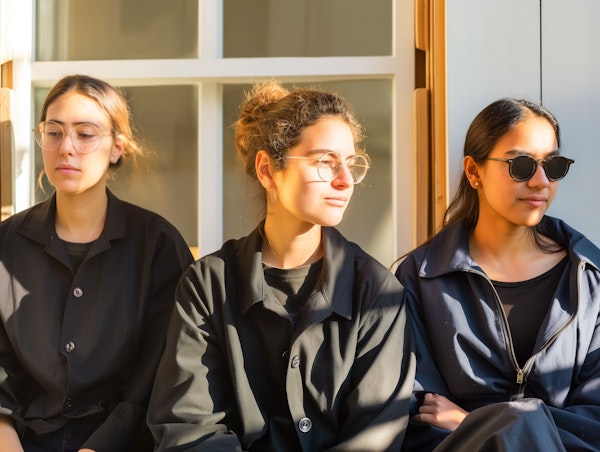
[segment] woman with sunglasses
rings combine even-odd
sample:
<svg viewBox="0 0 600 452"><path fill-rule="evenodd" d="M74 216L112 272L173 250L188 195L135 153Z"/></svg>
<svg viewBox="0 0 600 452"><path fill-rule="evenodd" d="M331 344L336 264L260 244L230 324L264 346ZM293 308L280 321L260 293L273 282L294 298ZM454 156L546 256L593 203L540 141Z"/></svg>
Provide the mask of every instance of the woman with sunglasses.
<svg viewBox="0 0 600 452"><path fill-rule="evenodd" d="M412 390L414 365L410 338L407 334L402 288L392 273L333 228L341 221L356 185L362 181L369 167L369 157L359 149L363 131L347 103L338 95L318 90L298 88L289 91L274 81L256 85L248 95L235 126L235 143L250 178L256 185L266 203L266 216L249 236L226 242L220 250L195 262L183 276L176 292L176 306L169 328L167 345L158 371L149 410L149 424L160 451L180 450L322 451L328 449L374 451L399 450L407 421L408 400Z"/></svg>
<svg viewBox="0 0 600 452"><path fill-rule="evenodd" d="M558 122L546 108L524 100L504 99L492 103L477 115L467 133L464 151L464 169L458 190L446 213L442 231L407 256L395 272L405 287L409 312L417 343L417 374L411 409L411 420L405 444L405 450L486 450L600 450L600 251L589 240L560 220L545 215L557 191L558 181L565 177L573 160L559 155L560 137Z"/></svg>
<svg viewBox="0 0 600 452"><path fill-rule="evenodd" d="M107 177L126 159L142 155L131 129L127 103L119 91L104 81L80 74L62 78L49 92L42 106L40 122L34 131L42 155L45 173L54 190L48 199L0 223L0 451L153 451L153 441L145 422L148 401L156 369L163 347L168 320L178 279L193 259L188 247L175 227L156 214L120 200L107 189Z"/></svg>

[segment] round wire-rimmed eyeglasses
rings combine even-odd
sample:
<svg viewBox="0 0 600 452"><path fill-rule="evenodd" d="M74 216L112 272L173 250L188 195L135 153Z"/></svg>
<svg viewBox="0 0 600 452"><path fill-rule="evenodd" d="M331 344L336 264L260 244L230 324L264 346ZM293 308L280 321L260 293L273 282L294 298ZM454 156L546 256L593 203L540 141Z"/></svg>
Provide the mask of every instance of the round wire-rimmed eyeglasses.
<svg viewBox="0 0 600 452"><path fill-rule="evenodd" d="M370 161L369 156L365 153L356 154L349 157L343 162L339 153L332 151L328 151L319 156L286 156L286 159L313 160L316 166L318 175L321 180L325 182L329 182L335 179L340 173L342 166L346 167L350 174L354 184L359 184L365 177L367 172L370 167Z"/></svg>
<svg viewBox="0 0 600 452"><path fill-rule="evenodd" d="M56 150L61 146L66 136L69 136L76 151L83 154L91 153L98 149L102 138L107 136L111 136L114 134L102 134L101 130L93 124L89 123L80 123L73 126L67 135L64 127L60 123L48 120L40 123L33 131L36 141L41 148L47 150Z"/></svg>
<svg viewBox="0 0 600 452"><path fill-rule="evenodd" d="M489 157L485 160L489 160L508 163L509 174L515 181L522 182L526 181L532 178L537 169L537 164L541 165L547 177L551 181L557 181L563 179L569 171L570 165L574 163L574 160L566 157L557 155L544 159L536 159L528 155L521 155L516 157L507 159L499 158L493 158Z"/></svg>

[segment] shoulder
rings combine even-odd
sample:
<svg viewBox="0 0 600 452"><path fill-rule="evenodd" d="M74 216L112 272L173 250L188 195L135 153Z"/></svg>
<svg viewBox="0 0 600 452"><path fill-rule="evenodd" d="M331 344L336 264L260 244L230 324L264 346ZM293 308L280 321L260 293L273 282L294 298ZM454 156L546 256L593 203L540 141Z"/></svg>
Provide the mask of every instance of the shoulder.
<svg viewBox="0 0 600 452"><path fill-rule="evenodd" d="M135 235L171 237L177 240L183 240L179 231L172 223L161 215L148 209L120 199L109 193L109 205L107 215L106 226L111 234L119 228L121 223L120 217L124 219L124 226L127 230L128 235L134 234Z"/></svg>
<svg viewBox="0 0 600 452"><path fill-rule="evenodd" d="M458 271L468 269L473 265L469 254L468 237L468 232L462 222L458 222L445 227L428 241L405 255L400 261L395 272L397 276L403 285L414 285L416 279L425 278L437 278Z"/></svg>
<svg viewBox="0 0 600 452"><path fill-rule="evenodd" d="M188 275L194 274L198 277L205 277L210 274L215 275L224 276L227 271L235 271L237 264L249 265L252 258L252 251L248 249L253 245L250 243L256 240L254 236L258 233L255 231L248 236L234 239L230 239L224 242L220 249L203 256L194 262L188 270Z"/></svg>
<svg viewBox="0 0 600 452"><path fill-rule="evenodd" d="M560 219L548 216L545 216L540 224L540 232L554 240L567 248L572 258L587 262L600 269L600 249L590 240L583 234Z"/></svg>
<svg viewBox="0 0 600 452"><path fill-rule="evenodd" d="M340 273L344 274L348 272L344 265L351 265L354 278L354 284L358 287L370 287L377 288L381 293L390 292L398 292L403 288L390 269L385 266L378 260L364 250L358 244L347 239L335 228L326 228L327 238L331 241L332 249L330 262L339 259L344 259L346 263L340 263L335 266Z"/></svg>
<svg viewBox="0 0 600 452"><path fill-rule="evenodd" d="M22 211L12 215L0 223L0 238L5 237L11 237L18 233L24 236L34 238L40 240L54 230L54 198L52 196L46 200L39 203Z"/></svg>

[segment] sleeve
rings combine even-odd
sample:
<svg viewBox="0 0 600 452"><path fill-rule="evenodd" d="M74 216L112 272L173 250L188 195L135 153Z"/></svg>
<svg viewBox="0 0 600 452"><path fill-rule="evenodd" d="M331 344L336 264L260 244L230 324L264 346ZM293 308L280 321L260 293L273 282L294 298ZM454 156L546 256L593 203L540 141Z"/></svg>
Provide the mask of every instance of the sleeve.
<svg viewBox="0 0 600 452"><path fill-rule="evenodd" d="M408 320L415 340L416 369L415 382L410 402L410 417L418 413L424 394L428 392L436 393L451 398L449 392L437 366L428 339L427 329L423 318L420 300L421 295L418 274L418 266L416 261L409 255L396 271L396 276L404 287ZM412 451L422 451L431 450L451 432L428 424L409 421L403 446L403 450Z"/></svg>
<svg viewBox="0 0 600 452"><path fill-rule="evenodd" d="M600 450L600 315L596 314L596 319L583 364L577 373L567 401L567 405L563 408L548 406L559 431L563 444L567 450ZM593 304L599 309L600 299L598 294ZM577 315L582 316L581 312Z"/></svg>
<svg viewBox="0 0 600 452"><path fill-rule="evenodd" d="M408 405L413 386L415 366L412 337L407 321L402 288L391 274L385 269L387 277L373 283L373 290L378 291L374 304L369 303L368 310L363 313L359 330L356 355L351 374L352 382L352 389L345 403L339 443L330 450L399 450L403 440L408 420ZM361 296L373 297L363 292Z"/></svg>
<svg viewBox="0 0 600 452"><path fill-rule="evenodd" d="M152 448L152 439L146 424L147 407L156 371L164 346L169 316L173 308L175 288L180 277L193 261L191 253L183 238L173 226L167 225L158 237L156 250L152 262L149 277L150 290L142 325L140 347L132 378L125 390L123 400L115 406L106 420L88 439L82 447L99 451L126 451Z"/></svg>
<svg viewBox="0 0 600 452"><path fill-rule="evenodd" d="M16 357L5 327L5 320L6 314L0 312L0 416L6 416L11 418L15 422L15 426L18 430L22 430L23 426L23 422L20 416L22 410L16 396L21 390L19 382L24 381L18 376L22 371L21 367ZM9 304L9 296L11 284L10 261L6 258L8 243L14 243L14 238L9 233L9 222L0 223L0 307L3 307L5 303Z"/></svg>
<svg viewBox="0 0 600 452"><path fill-rule="evenodd" d="M232 385L223 343L222 329L213 309L209 307L209 302L223 299L225 290L221 282L215 281L211 290L209 279L202 281L199 275L201 262L197 262L182 278L177 289L175 306L168 329L166 347L159 366L148 413L148 424L156 442L158 451L242 451L238 437L224 424L226 414L233 411L235 390ZM212 290L224 293L211 294Z"/></svg>
<svg viewBox="0 0 600 452"><path fill-rule="evenodd" d="M11 418L15 422L15 427L19 433L22 433L24 426L21 416L21 408L18 400L15 394L20 391L20 382L24 380L19 375L21 371L21 367L16 358L5 329L3 322L0 322L0 416L6 416Z"/></svg>

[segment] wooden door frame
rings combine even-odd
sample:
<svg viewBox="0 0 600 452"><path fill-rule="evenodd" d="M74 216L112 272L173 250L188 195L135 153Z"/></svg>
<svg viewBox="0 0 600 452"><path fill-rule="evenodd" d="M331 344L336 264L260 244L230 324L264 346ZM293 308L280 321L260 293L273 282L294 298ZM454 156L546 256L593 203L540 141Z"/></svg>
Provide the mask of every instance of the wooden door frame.
<svg viewBox="0 0 600 452"><path fill-rule="evenodd" d="M446 59L446 0L415 0L415 94L414 99L416 170L417 189L416 193L416 236L418 244L423 243L440 229L448 201L447 148Z"/></svg>

